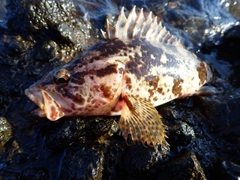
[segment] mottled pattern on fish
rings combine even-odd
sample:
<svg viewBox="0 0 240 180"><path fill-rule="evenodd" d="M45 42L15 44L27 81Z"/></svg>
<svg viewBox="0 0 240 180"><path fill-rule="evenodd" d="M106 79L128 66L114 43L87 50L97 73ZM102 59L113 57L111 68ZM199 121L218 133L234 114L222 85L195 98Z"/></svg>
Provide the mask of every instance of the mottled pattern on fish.
<svg viewBox="0 0 240 180"><path fill-rule="evenodd" d="M37 112L39 116L46 117L51 120L56 120L64 116L72 116L113 115L121 115L119 123L122 134L126 140L130 137L133 142L139 142L156 147L157 144L161 144L163 148L167 148L168 145L165 139L165 130L166 126L162 124L161 117L153 106L158 106L174 99L197 94L201 86L212 79L212 73L207 64L199 59L193 54L184 48L178 40L174 37L162 26L161 22L157 23L157 17L153 17L151 11L146 18L142 10L137 14L134 6L127 19L125 16L123 7L122 10L115 27L114 27L107 21L106 33L102 31L105 41L98 43L87 50L83 55L67 64L52 71L25 91L26 95L41 108Z"/></svg>

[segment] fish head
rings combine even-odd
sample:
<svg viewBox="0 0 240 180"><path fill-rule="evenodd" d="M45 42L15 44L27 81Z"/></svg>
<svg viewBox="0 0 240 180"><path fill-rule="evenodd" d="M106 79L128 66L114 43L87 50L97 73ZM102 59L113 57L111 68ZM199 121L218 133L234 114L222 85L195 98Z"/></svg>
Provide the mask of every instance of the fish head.
<svg viewBox="0 0 240 180"><path fill-rule="evenodd" d="M121 93L121 87L123 72L123 67L121 63L116 63L116 60L110 61L104 59L100 61L96 61L89 63L79 63L79 59L50 72L38 81L25 90L25 94L40 108L35 111L36 115L43 117L46 117L50 120L54 121L64 116L74 116L81 115L85 116L96 115L106 115L117 103Z"/></svg>

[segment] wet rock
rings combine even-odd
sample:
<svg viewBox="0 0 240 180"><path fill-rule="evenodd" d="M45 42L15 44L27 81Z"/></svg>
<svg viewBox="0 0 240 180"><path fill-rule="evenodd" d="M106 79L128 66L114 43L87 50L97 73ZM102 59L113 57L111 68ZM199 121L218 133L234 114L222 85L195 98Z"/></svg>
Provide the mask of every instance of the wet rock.
<svg viewBox="0 0 240 180"><path fill-rule="evenodd" d="M48 180L50 177L47 170L43 168L26 168L28 169L24 169L21 173L20 177L18 178L21 180L31 179L38 180Z"/></svg>
<svg viewBox="0 0 240 180"><path fill-rule="evenodd" d="M230 162L228 162L224 161L223 163L222 161L222 167L225 171L225 179L229 179L233 180L235 179L239 179L240 175L240 166L234 163Z"/></svg>
<svg viewBox="0 0 240 180"><path fill-rule="evenodd" d="M5 172L4 175L0 175L0 178L8 180L14 180L18 178L19 177L19 173L13 172Z"/></svg>
<svg viewBox="0 0 240 180"><path fill-rule="evenodd" d="M190 0L188 1L180 1L182 2L174 1L155 1L149 2L148 8L154 12L154 14L164 20L164 25L173 33L178 37L185 46L192 50L196 52L198 51L200 45L213 36L218 33L220 33L225 29L237 22L228 11L229 9L222 6L222 4L217 1L198 1ZM231 2L228 1L224 1L223 4L234 4ZM173 26L169 26L170 23ZM221 22L221 25L218 24Z"/></svg>
<svg viewBox="0 0 240 180"><path fill-rule="evenodd" d="M182 179L207 179L203 170L200 163L195 155L196 154L190 153L186 155L185 158L181 158L179 164L175 164L178 165L180 172L182 168L183 169L189 169L189 171L184 171L185 172L180 174L183 176ZM184 173L186 172L186 174ZM186 178L183 178L184 177Z"/></svg>
<svg viewBox="0 0 240 180"><path fill-rule="evenodd" d="M236 1L229 0L225 0L222 5L229 11L231 15L233 15L236 19L240 17L240 10L239 12L240 8L240 3Z"/></svg>
<svg viewBox="0 0 240 180"><path fill-rule="evenodd" d="M76 4L72 0L62 1L56 1L52 0L44 1L34 1L28 0L22 1L16 0L12 0L7 2L6 6L8 11L7 12L6 17L8 28L15 32L19 32L23 38L29 40L38 42L38 46L34 46L32 53L34 52L38 53L45 49L47 53L54 54L56 57L65 61L69 61L78 55L90 45L96 42L95 36L91 30L92 27L89 20L83 18L84 14L81 13ZM46 47L47 43L50 47ZM51 57L47 57L48 59L52 59ZM50 42L54 41L56 44Z"/></svg>
<svg viewBox="0 0 240 180"><path fill-rule="evenodd" d="M181 156L180 158L175 158L173 162L167 163L166 164L164 167L159 170L159 173L157 177L159 179L198 179L202 180L207 179L199 161L198 160L195 154L191 152L189 152Z"/></svg>
<svg viewBox="0 0 240 180"><path fill-rule="evenodd" d="M173 126L170 133L168 142L171 144L173 144L175 146L185 146L189 144L190 144L192 139L195 138L195 134L193 128L186 123L184 122L177 122L177 124Z"/></svg>
<svg viewBox="0 0 240 180"><path fill-rule="evenodd" d="M210 54L211 58L207 58L213 65L213 66L217 71L219 73L219 77L226 81L230 81L231 86L238 88L240 87L239 79L240 77L238 72L240 67L239 57L240 55L239 49L240 47L240 35L239 37L240 30L240 26L237 24L231 26L227 28L222 32L217 34L212 38L205 42L203 47L201 48L202 52Z"/></svg>
<svg viewBox="0 0 240 180"><path fill-rule="evenodd" d="M38 61L43 61L47 62L56 58L57 54L55 50L58 49L59 49L59 47L55 41L51 40L47 41L41 41L35 44L34 43L33 50L29 53L28 57L33 57Z"/></svg>
<svg viewBox="0 0 240 180"><path fill-rule="evenodd" d="M10 104L11 100L10 96L9 95L9 91L8 91L9 89L8 84L2 81L2 83L0 85L0 114L3 115L7 110ZM5 75L2 75L2 78L5 78ZM1 73L0 75L1 77Z"/></svg>
<svg viewBox="0 0 240 180"><path fill-rule="evenodd" d="M11 125L10 125L5 117L0 117L0 149L2 149L5 144L10 138L12 134L12 130Z"/></svg>
<svg viewBox="0 0 240 180"><path fill-rule="evenodd" d="M223 43L216 47L219 51L219 53L218 53L220 57L225 59L232 64L231 68L233 72L230 77L229 79L234 87L239 88L240 86L240 80L239 82L240 77L239 72L240 64L239 60L240 52L239 53L240 43L239 44L240 36L239 37L240 30L240 26L238 25L232 27L225 32L223 38ZM224 54L223 51L227 52L229 52Z"/></svg>
<svg viewBox="0 0 240 180"><path fill-rule="evenodd" d="M0 3L0 20L4 18L5 13L6 9L5 8L6 0L2 0Z"/></svg>
<svg viewBox="0 0 240 180"><path fill-rule="evenodd" d="M47 137L45 143L46 148L50 150L56 151L60 151L66 148L70 144L74 142L82 143L98 141L101 137L108 133L108 132L111 128L114 118L107 118L103 120L102 117L75 118L71 118L67 118L69 119L65 122L63 118L60 123L51 123L51 125L47 127L42 129L42 134Z"/></svg>
<svg viewBox="0 0 240 180"><path fill-rule="evenodd" d="M240 145L239 140L239 131L240 127L239 118L234 111L238 111L239 95L238 90L226 93L225 95L210 96L204 97L205 101L198 101L198 104L204 106L204 108L198 108L201 110L200 113L203 118L200 122L197 127L201 127L201 129L193 128L195 129L196 139L193 139L191 146L192 151L196 153L199 158L202 165L206 170L206 175L210 178L218 178L219 174L218 172L220 168L222 161L231 161L238 164L239 160L238 155L236 155L240 153L239 149ZM233 113L228 113L231 111ZM221 173L223 172L221 169Z"/></svg>
<svg viewBox="0 0 240 180"><path fill-rule="evenodd" d="M239 110L240 102L240 89L230 89L222 95L210 96L203 99L205 100L200 103L205 107L200 109L203 111L201 111L203 115L208 117L208 123L211 133L216 134L221 137L226 139L228 142L239 143L239 139L238 138L240 134L239 130L240 128L239 116L237 115Z"/></svg>
<svg viewBox="0 0 240 180"><path fill-rule="evenodd" d="M234 26L226 30L223 35L223 41L225 45L230 45L239 46L240 44L239 42L240 38L240 33L239 35L240 30L240 26L238 25L236 26Z"/></svg>
<svg viewBox="0 0 240 180"><path fill-rule="evenodd" d="M159 172L159 170L165 162L166 164L166 155L168 151L164 150L165 151L158 150L160 151L156 151L152 148L142 147L144 146L139 145L135 145L130 147L125 150L125 154L122 158L123 164L123 168L126 173L125 177L129 176L130 177L136 179L154 178L158 176Z"/></svg>
<svg viewBox="0 0 240 180"><path fill-rule="evenodd" d="M134 148L125 152L127 152L122 158L122 174L118 174L119 179L148 179L146 178L153 179L207 179L201 165L196 156L193 152L187 152L183 153L180 157L169 156L164 158L160 158L159 153L149 151L149 149L145 149L139 148L141 149Z"/></svg>
<svg viewBox="0 0 240 180"><path fill-rule="evenodd" d="M95 179L97 180L102 179L103 165L104 155L103 157L103 152L100 145L92 145L87 144L75 143L70 146L66 151L66 153L63 159L62 165L60 173L59 179L63 180L68 179Z"/></svg>

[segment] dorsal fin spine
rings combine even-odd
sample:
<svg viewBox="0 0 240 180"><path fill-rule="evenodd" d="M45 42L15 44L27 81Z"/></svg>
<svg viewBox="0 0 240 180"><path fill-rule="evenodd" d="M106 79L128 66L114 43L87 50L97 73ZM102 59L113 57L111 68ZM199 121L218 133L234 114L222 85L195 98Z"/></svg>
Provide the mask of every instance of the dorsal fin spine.
<svg viewBox="0 0 240 180"><path fill-rule="evenodd" d="M161 20L158 24L157 19L155 15L153 19L152 11L151 13L150 11L146 18L143 13L143 9L141 8L140 12L136 13L136 6L134 6L130 12L128 16L128 18L126 18L124 11L124 7L122 7L120 14L116 23L116 27L115 28L110 24L108 20L107 19L106 29L106 33L102 31L102 34L105 39L112 39L117 38L119 39L146 38L148 41L156 43L163 43L172 44L176 45L181 44L179 40L172 35L167 31L165 25L163 28Z"/></svg>
<svg viewBox="0 0 240 180"><path fill-rule="evenodd" d="M143 25L141 33L141 37L145 37L146 36L146 32L147 32L152 22L152 12L150 12L148 16L143 23Z"/></svg>
<svg viewBox="0 0 240 180"><path fill-rule="evenodd" d="M156 39L158 40L156 41L162 41L163 37L166 33L167 32L165 27L164 27L160 30L159 34L158 34Z"/></svg>
<svg viewBox="0 0 240 180"><path fill-rule="evenodd" d="M122 38L124 33L124 28L122 27L125 27L126 21L127 20L124 12L124 7L122 7L120 15L119 14L118 20L116 24L115 33L115 38L119 38L120 39Z"/></svg>
<svg viewBox="0 0 240 180"><path fill-rule="evenodd" d="M106 20L107 22L106 35L108 39L113 39L115 34L115 29L110 23L108 19Z"/></svg>
<svg viewBox="0 0 240 180"><path fill-rule="evenodd" d="M133 38L138 38L140 35L140 31L142 28L143 23L145 19L144 16L143 12L143 8L141 8L140 12L137 17L137 18L133 31Z"/></svg>
<svg viewBox="0 0 240 180"><path fill-rule="evenodd" d="M108 36L107 38L106 32L104 32L101 28L100 30L102 34L104 39L108 39Z"/></svg>
<svg viewBox="0 0 240 180"><path fill-rule="evenodd" d="M151 39L149 38L153 37L154 32L156 31L156 28L158 24L157 23L157 17L155 17L152 23L151 23L149 28L147 32L146 33L146 39Z"/></svg>
<svg viewBox="0 0 240 180"><path fill-rule="evenodd" d="M134 6L132 10L131 10L127 19L127 21L124 28L124 32L128 32L124 34L125 36L123 37L128 38L132 38L132 32L134 28L135 23L137 18L136 10L136 6Z"/></svg>

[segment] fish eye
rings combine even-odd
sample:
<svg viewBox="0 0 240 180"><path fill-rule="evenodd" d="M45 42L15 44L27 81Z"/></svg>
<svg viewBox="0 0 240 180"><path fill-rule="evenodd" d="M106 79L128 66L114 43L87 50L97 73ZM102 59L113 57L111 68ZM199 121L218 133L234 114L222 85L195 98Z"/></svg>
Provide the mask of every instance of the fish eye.
<svg viewBox="0 0 240 180"><path fill-rule="evenodd" d="M56 84L63 84L68 82L70 78L70 73L65 69L61 69L55 74L53 79Z"/></svg>

